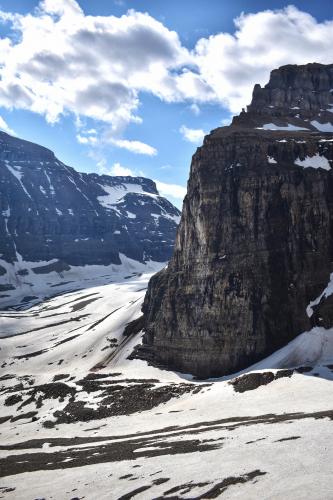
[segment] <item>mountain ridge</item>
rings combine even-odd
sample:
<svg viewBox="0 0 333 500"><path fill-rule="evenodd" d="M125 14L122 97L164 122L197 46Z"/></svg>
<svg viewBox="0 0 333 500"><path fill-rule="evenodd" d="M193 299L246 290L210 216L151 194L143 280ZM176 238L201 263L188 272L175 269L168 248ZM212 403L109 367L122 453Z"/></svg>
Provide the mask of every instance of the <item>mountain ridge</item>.
<svg viewBox="0 0 333 500"><path fill-rule="evenodd" d="M5 292L1 299L10 299L10 291L15 289L17 283L21 288L25 284L31 284L32 292L26 295L35 295L33 288L36 284L26 278L23 282L21 276L33 278L37 271L30 271L40 267L45 274L52 273L59 273L70 271L70 267L101 266L100 271L103 275L103 266L123 266L124 259L142 264L151 262L164 263L170 257L180 213L169 201L159 195L154 181L141 177L99 175L95 173L81 173L59 161L51 150L0 132L0 291ZM25 267L24 262L31 263Z"/></svg>

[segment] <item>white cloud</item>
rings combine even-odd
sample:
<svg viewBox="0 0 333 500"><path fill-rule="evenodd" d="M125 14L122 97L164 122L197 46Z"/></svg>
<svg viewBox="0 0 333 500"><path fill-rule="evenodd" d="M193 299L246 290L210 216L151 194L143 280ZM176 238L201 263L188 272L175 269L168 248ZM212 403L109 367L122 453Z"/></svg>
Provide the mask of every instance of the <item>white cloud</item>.
<svg viewBox="0 0 333 500"><path fill-rule="evenodd" d="M230 125L231 121L232 123L232 116L230 116L230 117L222 119L221 122L221 123L223 126L227 126Z"/></svg>
<svg viewBox="0 0 333 500"><path fill-rule="evenodd" d="M10 128L4 119L0 116L0 129L5 132L11 135L16 135L14 131Z"/></svg>
<svg viewBox="0 0 333 500"><path fill-rule="evenodd" d="M295 7L291 6L281 10L268 10L252 14L243 14L235 19L236 33L220 33L198 41L193 54L199 69L199 75L213 91L216 99L227 107L233 112L237 112L251 101L252 90L255 83L266 84L269 78L269 74L271 70L285 64L305 64L313 61L327 64L332 62L333 30L333 20L320 23L308 14L299 10Z"/></svg>
<svg viewBox="0 0 333 500"><path fill-rule="evenodd" d="M96 137L92 135L84 136L80 134L77 134L76 137L77 141L81 144L92 145L98 144L96 143L98 142Z"/></svg>
<svg viewBox="0 0 333 500"><path fill-rule="evenodd" d="M235 113L250 102L253 85L267 83L270 70L284 64L294 63L301 64L314 61L325 63L332 63L333 21L318 22L308 14L291 6L281 10L268 10L252 14L243 14L235 19L235 33L220 33L198 40L192 52L182 45L178 35L148 14L130 10L122 17L85 15L76 0L43 0L31 14L23 15L0 11L0 20L11 23L15 36L0 38L0 106L30 110L43 115L51 124L70 112L78 126L86 119L93 119L99 142L102 134L107 127L109 136L115 139L119 146L140 154L154 154L155 149L138 141L129 141L123 138L127 124L142 122L139 115L140 97L143 92L150 93L167 102L185 102L196 115L202 103L212 102L225 106ZM90 134L80 133L81 138Z"/></svg>
<svg viewBox="0 0 333 500"><path fill-rule="evenodd" d="M130 176L135 177L136 175L132 170L128 168L123 166L119 163L114 163L109 173L110 175L117 176Z"/></svg>
<svg viewBox="0 0 333 500"><path fill-rule="evenodd" d="M137 154L141 154L150 156L154 156L157 154L157 150L153 147L140 141L133 141L121 139L111 139L110 142L116 146L120 148L125 149L129 151Z"/></svg>
<svg viewBox="0 0 333 500"><path fill-rule="evenodd" d="M201 111L199 106L195 103L194 103L190 105L190 109L194 115L198 116L198 114L199 116Z"/></svg>
<svg viewBox="0 0 333 500"><path fill-rule="evenodd" d="M185 197L186 193L186 187L180 185L172 184L167 183L156 180L153 181L157 184L156 185L158 190L161 195L167 197L171 197L182 200Z"/></svg>
<svg viewBox="0 0 333 500"><path fill-rule="evenodd" d="M42 0L39 6L40 10L48 13L62 16L65 15L79 15L83 13L81 8L75 0Z"/></svg>
<svg viewBox="0 0 333 500"><path fill-rule="evenodd" d="M126 167L122 165L118 162L116 162L110 167L106 158L99 153L97 149L92 149L88 154L96 163L97 168L100 175L123 176L142 177L146 176L144 172L140 170L139 171Z"/></svg>
<svg viewBox="0 0 333 500"><path fill-rule="evenodd" d="M10 38L2 38L0 61L3 65L0 72L0 105L10 108L14 107L28 109L44 115L49 122L56 122L67 111L109 124L114 133L121 132L129 122L141 122L136 113L139 103L138 93L142 90L151 91L150 86L163 97L169 98L173 92L170 71L182 65L190 56L187 50L181 46L178 35L147 14L130 11L121 17L111 16L85 16L76 0L43 0L33 14L21 15L0 11L0 19L11 22L16 35L14 43Z"/></svg>
<svg viewBox="0 0 333 500"><path fill-rule="evenodd" d="M203 139L204 139L205 133L202 129L193 129L189 128L184 125L182 125L179 129L184 139L190 142L195 143L202 143Z"/></svg>

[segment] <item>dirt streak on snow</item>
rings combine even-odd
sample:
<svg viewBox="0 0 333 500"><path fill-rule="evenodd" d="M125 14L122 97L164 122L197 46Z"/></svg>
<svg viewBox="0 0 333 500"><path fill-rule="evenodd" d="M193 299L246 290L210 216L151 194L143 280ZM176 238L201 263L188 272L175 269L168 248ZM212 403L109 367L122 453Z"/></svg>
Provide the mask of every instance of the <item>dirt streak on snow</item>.
<svg viewBox="0 0 333 500"><path fill-rule="evenodd" d="M204 498L275 499L333 498L331 475L333 452L330 445L333 414L333 331L317 327L302 334L285 347L242 373L264 372L310 364L308 371L291 375L242 393L235 391L229 377L201 382L193 380L191 376L150 367L144 361L127 359L135 345L141 342L142 332L128 340L122 335L126 324L140 315L142 303L150 274L135 273L126 279L60 295L23 311L3 311L0 317L0 332L11 336L1 339L0 402L0 470L7 471L1 483L0 496L10 499L40 498L61 500L74 498L107 499L133 498L144 500L155 498ZM58 416L70 411L71 402L82 404L88 413L77 413L78 419L61 423ZM119 407L119 411L106 416L98 415L98 410L104 403L106 409ZM108 358L110 363L98 372L90 370ZM7 405L7 398L15 395L22 400ZM37 394L31 399L31 391L38 386ZM131 413L132 402L139 408Z"/></svg>

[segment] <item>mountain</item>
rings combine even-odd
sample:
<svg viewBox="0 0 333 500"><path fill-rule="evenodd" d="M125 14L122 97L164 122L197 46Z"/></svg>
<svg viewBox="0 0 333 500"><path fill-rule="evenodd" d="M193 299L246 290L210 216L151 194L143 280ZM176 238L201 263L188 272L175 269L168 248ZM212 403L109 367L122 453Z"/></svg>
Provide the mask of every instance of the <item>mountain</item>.
<svg viewBox="0 0 333 500"><path fill-rule="evenodd" d="M309 64L304 66L288 65L273 71L269 83L263 88L255 86L251 105L232 121L231 126L213 130L193 156L188 187L172 259L167 267L151 279L143 307L145 330L143 345L136 354L154 363L201 377L218 376L245 368L277 350L303 332L316 326L333 327L332 298L333 220L333 65Z"/></svg>
<svg viewBox="0 0 333 500"><path fill-rule="evenodd" d="M71 270L37 274L31 269L44 264L25 261L16 250L17 260L3 265L30 270L28 276L17 276L34 284L33 291L43 283L47 290L62 291L56 296L24 305L24 310L0 310L0 497L10 500L43 499L136 499L207 499L211 498L295 500L332 498L332 421L333 341L332 314L333 282L329 275L331 228L331 170L308 168L305 154L319 166L331 166L332 134L263 130L259 111L250 124L238 125L214 131L194 155L188 192L173 259L167 268L151 280L144 309L167 336L165 357L169 354L169 366L175 361L177 348L190 370L201 375L225 367L217 364L218 355L227 361L234 343L236 354L242 351L246 334L248 343L260 334L263 314L272 332L277 332L273 311L286 329L289 321L310 327L273 354L240 372L204 382L189 374L165 370L166 360L158 367L158 347L146 344L144 353L133 349L141 343L143 319L160 342L159 333L140 312L152 271L163 264L152 261L140 262L120 254L121 265L69 265ZM217 355L207 340L208 327L215 336ZM155 366L137 356L149 353ZM62 277L77 280L66 286ZM203 355L201 359L196 351L198 344ZM75 183L87 194L75 176ZM22 184L30 195L30 185ZM26 285L20 283L17 293Z"/></svg>
<svg viewBox="0 0 333 500"><path fill-rule="evenodd" d="M147 264L156 263L155 270L170 258L180 213L169 201L160 196L153 181L142 177L113 177L106 175L80 173L59 161L51 151L43 147L0 132L0 258L0 300L3 305L11 303L19 297L26 302L37 296L42 287L47 290L56 285L58 293L70 281L70 288L80 278L86 278L89 273L88 266L95 266L91 273L95 276L106 274L107 269L113 271L122 270L126 273L137 268L142 271Z"/></svg>

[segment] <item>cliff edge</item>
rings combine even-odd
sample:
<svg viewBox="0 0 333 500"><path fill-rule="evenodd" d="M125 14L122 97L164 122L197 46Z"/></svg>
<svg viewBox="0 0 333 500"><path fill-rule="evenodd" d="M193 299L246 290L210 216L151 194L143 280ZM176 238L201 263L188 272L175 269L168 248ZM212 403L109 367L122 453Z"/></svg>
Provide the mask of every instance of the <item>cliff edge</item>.
<svg viewBox="0 0 333 500"><path fill-rule="evenodd" d="M269 83L263 88L255 85L252 102L228 127L218 128L209 134L193 156L188 187L172 259L167 267L151 279L143 307L145 331L143 343L136 354L154 363L201 377L220 376L244 368L270 354L312 326L323 325L327 328L333 325L332 307L324 296L310 315L308 304L317 298L329 283L333 256L333 65L313 64L301 66L289 65L273 71Z"/></svg>

